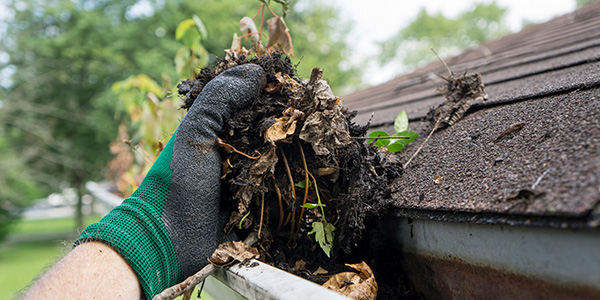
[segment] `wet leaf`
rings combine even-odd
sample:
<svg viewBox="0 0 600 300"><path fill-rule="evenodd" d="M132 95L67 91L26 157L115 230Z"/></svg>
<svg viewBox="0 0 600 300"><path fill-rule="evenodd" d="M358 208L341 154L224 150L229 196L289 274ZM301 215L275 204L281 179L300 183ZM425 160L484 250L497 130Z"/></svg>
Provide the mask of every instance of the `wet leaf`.
<svg viewBox="0 0 600 300"><path fill-rule="evenodd" d="M353 299L362 300L374 300L377 296L378 286L372 271L370 267L363 261L363 262L356 264L345 264L348 266L356 270L358 272L343 272L336 274L323 284L324 287L342 294Z"/></svg>
<svg viewBox="0 0 600 300"><path fill-rule="evenodd" d="M290 57L294 57L292 43L288 28L284 21L282 17L274 17L267 20L269 35L269 39L267 43L267 48L275 48L276 50L280 50Z"/></svg>
<svg viewBox="0 0 600 300"><path fill-rule="evenodd" d="M315 239L319 244L322 249L328 257L330 257L332 249L334 237L334 233L335 227L331 223L323 222L312 222L312 230L307 234L315 234Z"/></svg>
<svg viewBox="0 0 600 300"><path fill-rule="evenodd" d="M398 115L395 120L394 124L394 128L396 132L400 132L404 131L408 129L409 120L408 119L407 114L405 110L402 110Z"/></svg>
<svg viewBox="0 0 600 300"><path fill-rule="evenodd" d="M220 244L208 260L212 264L220 267L229 265L236 262L243 262L243 261L259 257L259 253L257 249L249 246L243 242L239 241L235 241L231 242L225 242Z"/></svg>

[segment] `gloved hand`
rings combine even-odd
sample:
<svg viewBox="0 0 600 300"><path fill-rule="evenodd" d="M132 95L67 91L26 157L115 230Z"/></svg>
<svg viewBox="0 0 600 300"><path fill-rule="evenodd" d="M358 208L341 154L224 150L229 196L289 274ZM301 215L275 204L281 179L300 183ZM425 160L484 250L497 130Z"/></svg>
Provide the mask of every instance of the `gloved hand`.
<svg viewBox="0 0 600 300"><path fill-rule="evenodd" d="M206 85L138 188L132 195L98 222L86 228L75 243L76 245L90 240L101 241L112 247L126 259L137 275L145 295L148 299L196 272L207 264L206 258L216 249L218 228L221 166L220 156L216 144L217 134L222 131L224 123L234 111L242 108L258 97L266 82L266 75L262 68L252 63L225 70Z"/></svg>

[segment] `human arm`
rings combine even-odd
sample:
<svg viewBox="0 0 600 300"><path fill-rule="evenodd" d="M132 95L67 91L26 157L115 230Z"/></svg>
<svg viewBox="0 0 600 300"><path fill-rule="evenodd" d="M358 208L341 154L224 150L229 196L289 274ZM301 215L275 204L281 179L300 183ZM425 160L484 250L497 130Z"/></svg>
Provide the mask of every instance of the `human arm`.
<svg viewBox="0 0 600 300"><path fill-rule="evenodd" d="M22 300L37 299L53 300L74 299L98 299L99 294L105 299L141 299L142 291L140 284L134 271L118 253L106 244L99 242L89 242L77 246L46 273L36 283L24 296Z"/></svg>

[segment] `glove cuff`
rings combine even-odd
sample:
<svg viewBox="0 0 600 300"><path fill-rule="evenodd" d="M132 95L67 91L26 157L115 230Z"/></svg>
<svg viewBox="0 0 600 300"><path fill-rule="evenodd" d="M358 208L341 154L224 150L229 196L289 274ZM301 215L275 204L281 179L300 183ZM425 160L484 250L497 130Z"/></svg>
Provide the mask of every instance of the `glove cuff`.
<svg viewBox="0 0 600 300"><path fill-rule="evenodd" d="M120 205L115 208L98 222L87 227L76 240L75 245L90 241L100 241L110 246L124 258L136 273L146 298L150 299L165 289L183 280L182 272L176 256L174 247L161 217L162 212L169 193L170 180L172 173L169 167L172 157L173 137L166 146L146 176L138 189Z"/></svg>

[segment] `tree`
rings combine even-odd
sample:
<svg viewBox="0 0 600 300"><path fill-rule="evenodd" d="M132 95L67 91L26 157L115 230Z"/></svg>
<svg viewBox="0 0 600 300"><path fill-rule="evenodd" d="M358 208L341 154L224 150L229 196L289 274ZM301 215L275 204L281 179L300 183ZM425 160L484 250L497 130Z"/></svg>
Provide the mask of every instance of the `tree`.
<svg viewBox="0 0 600 300"><path fill-rule="evenodd" d="M11 134L6 136L2 142L16 156L0 156L0 160L19 160L24 170L19 180L46 193L56 189L65 182L82 190L84 181L101 179L104 168L110 156L108 145L118 134L118 126L129 118L112 87L113 83L137 74L144 74L158 83L165 78L177 78L173 58L181 45L175 38L176 27L179 22L196 14L205 22L209 38L202 43L209 53L209 62L224 54L223 50L230 47L233 33L239 32L239 20L244 16L253 14L261 2L241 0L203 1L192 0L170 1L106 0L102 1L68 0L10 0L5 4L8 18L0 21L0 75L3 83L0 112L0 129ZM340 71L339 65L348 47L343 42L345 33L337 34L335 10L308 0L302 11L293 4L288 23L294 36L306 36L295 40L296 53L303 59L301 70L307 76L311 67L318 66L325 67L335 89L357 81L357 73L349 68ZM31 197L27 192L15 187L14 180L9 182L12 191L19 193L21 197ZM314 40L320 43L321 51L314 51ZM309 21L313 28L308 28L300 23ZM330 23L323 18L334 19ZM164 84L176 85L176 81Z"/></svg>
<svg viewBox="0 0 600 300"><path fill-rule="evenodd" d="M576 7L578 8L590 3L592 3L598 0L577 0L575 1L576 3Z"/></svg>
<svg viewBox="0 0 600 300"><path fill-rule="evenodd" d="M425 9L421 9L415 20L406 27L402 29L393 37L381 44L381 51L380 62L384 64L396 59L400 59L404 65L413 67L427 63L436 58L431 53L430 48L434 48L439 52L449 55L456 54L466 48L507 34L509 31L504 19L506 9L499 6L494 2L487 4L480 3L475 5L469 10L462 13L453 20L440 13L429 14Z"/></svg>

